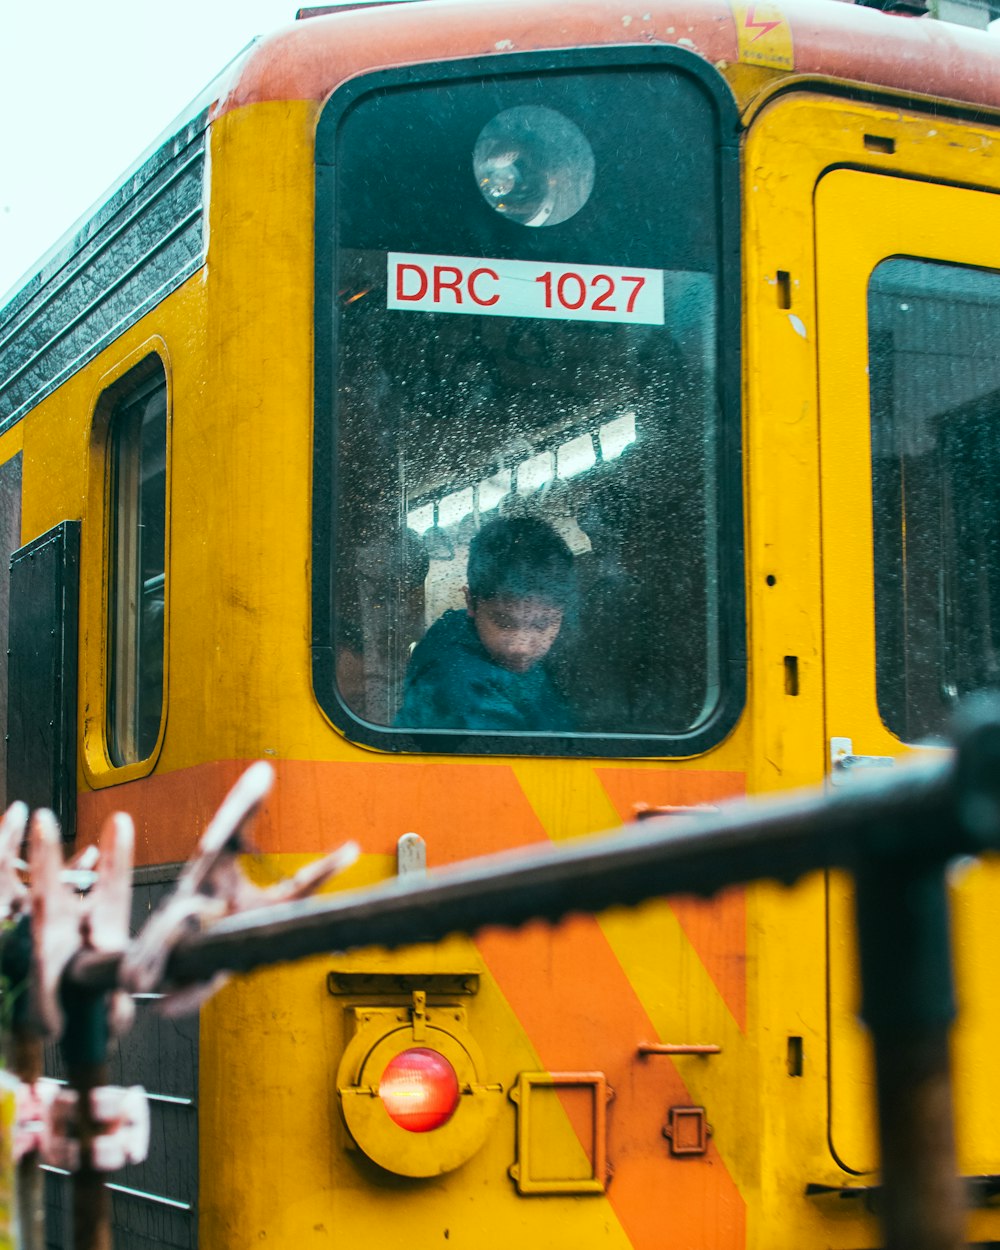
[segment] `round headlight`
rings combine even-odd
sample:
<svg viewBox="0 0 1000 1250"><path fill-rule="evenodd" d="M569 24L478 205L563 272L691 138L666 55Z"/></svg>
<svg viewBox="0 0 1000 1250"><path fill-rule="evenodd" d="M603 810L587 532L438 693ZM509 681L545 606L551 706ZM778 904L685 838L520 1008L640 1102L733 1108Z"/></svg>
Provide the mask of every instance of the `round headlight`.
<svg viewBox="0 0 1000 1250"><path fill-rule="evenodd" d="M594 185L595 163L592 147L581 129L566 116L546 106L522 105L502 111L482 128L473 151L474 174L482 195L492 209L527 227L557 225L575 215L588 201Z"/></svg>
<svg viewBox="0 0 1000 1250"><path fill-rule="evenodd" d="M379 1095L391 1120L405 1130L417 1133L432 1131L449 1122L458 1105L460 1092L455 1069L441 1053L427 1048L418 1047L409 1049L395 1056L386 1067L379 1086Z"/></svg>

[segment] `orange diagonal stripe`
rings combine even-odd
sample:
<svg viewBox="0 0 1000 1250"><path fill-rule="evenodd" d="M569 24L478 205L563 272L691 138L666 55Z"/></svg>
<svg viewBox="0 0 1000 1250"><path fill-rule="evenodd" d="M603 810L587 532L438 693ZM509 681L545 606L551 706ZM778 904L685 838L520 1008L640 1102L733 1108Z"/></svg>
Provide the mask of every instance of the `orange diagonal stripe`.
<svg viewBox="0 0 1000 1250"><path fill-rule="evenodd" d="M746 1030L746 921L745 898L742 890L731 890L710 901L687 897L671 898L671 909L742 1032ZM745 778L743 773L700 770L598 769L597 774L623 822L633 819L636 805L642 803L657 806L694 806L722 801L745 794Z"/></svg>
<svg viewBox="0 0 1000 1250"><path fill-rule="evenodd" d="M607 1195L635 1250L662 1250L667 1245L681 1247L710 1245L719 1250L742 1250L745 1243L745 1203L714 1145L703 1158L671 1159L662 1131L669 1107L693 1102L671 1061L638 1059L637 1044L657 1034L594 917L575 917L554 930L538 924L513 934L493 930L481 936L477 946L544 1066L549 1071L604 1071L616 1095L609 1114L609 1157L614 1173Z"/></svg>

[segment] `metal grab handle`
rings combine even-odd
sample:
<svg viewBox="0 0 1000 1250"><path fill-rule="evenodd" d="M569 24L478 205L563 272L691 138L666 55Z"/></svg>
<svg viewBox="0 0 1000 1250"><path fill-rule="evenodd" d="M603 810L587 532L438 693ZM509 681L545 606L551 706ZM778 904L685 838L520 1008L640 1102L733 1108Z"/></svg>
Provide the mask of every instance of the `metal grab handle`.
<svg viewBox="0 0 1000 1250"><path fill-rule="evenodd" d="M637 1053L644 1057L652 1055L698 1055L705 1056L721 1053L721 1046L714 1044L692 1044L658 1043L640 1042L637 1048Z"/></svg>

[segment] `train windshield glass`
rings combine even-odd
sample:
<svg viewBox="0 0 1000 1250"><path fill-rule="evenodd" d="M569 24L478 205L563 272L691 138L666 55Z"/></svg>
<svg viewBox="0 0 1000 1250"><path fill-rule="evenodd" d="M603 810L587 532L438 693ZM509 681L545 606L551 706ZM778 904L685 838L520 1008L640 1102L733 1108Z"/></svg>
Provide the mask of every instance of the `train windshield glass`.
<svg viewBox="0 0 1000 1250"><path fill-rule="evenodd" d="M878 265L868 285L878 704L884 723L905 741L918 742L945 732L954 700L973 690L1000 683L1000 512L997 507L997 483L1000 479L1000 360L995 349L1000 336L1000 273L897 257Z"/></svg>
<svg viewBox="0 0 1000 1250"><path fill-rule="evenodd" d="M398 730L680 736L699 729L717 709L724 683L719 639L720 461L719 345L720 227L717 119L700 86L670 70L604 70L440 83L370 93L345 114L337 139L335 242L331 557L336 687L339 699L359 721Z"/></svg>

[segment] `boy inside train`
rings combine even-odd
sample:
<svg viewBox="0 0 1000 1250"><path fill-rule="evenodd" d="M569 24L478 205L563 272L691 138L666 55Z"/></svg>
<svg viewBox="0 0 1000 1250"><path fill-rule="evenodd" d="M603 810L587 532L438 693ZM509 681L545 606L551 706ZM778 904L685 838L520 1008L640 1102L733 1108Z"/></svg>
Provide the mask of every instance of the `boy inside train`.
<svg viewBox="0 0 1000 1250"><path fill-rule="evenodd" d="M546 668L545 660L558 636L575 591L573 556L565 542L548 523L536 517L499 517L483 526L473 538L469 548L465 609L448 610L433 624L414 651L407 668L403 702L394 724L408 728L535 732L568 731L574 727L570 709Z"/></svg>

